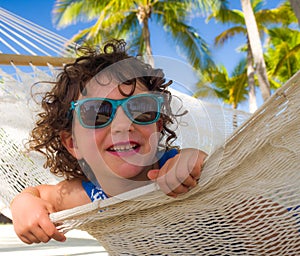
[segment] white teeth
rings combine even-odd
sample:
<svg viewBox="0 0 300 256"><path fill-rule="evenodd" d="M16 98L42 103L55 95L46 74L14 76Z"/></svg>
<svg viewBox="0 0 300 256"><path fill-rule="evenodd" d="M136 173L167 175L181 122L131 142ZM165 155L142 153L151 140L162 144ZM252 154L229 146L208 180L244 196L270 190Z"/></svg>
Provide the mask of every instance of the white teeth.
<svg viewBox="0 0 300 256"><path fill-rule="evenodd" d="M135 144L129 144L125 145L120 145L111 147L110 150L120 152L124 152L129 151L133 149L138 145Z"/></svg>

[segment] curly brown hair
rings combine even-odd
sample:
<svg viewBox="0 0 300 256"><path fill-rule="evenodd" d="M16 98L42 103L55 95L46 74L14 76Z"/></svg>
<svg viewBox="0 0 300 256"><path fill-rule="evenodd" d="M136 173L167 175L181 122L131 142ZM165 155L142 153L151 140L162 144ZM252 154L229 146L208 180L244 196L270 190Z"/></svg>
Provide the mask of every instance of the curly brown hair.
<svg viewBox="0 0 300 256"><path fill-rule="evenodd" d="M30 140L28 142L28 150L37 151L46 156L45 168L49 168L52 173L58 176L62 176L66 179L76 178L86 179L85 175L81 169L78 160L73 157L62 144L60 135L63 130L72 134L72 119L67 117L69 112L71 102L78 99L80 93L84 93L86 84L100 72L110 66L123 60L130 60L130 65L126 65L126 70L122 69L112 75L120 81L124 85L132 86L131 92L125 95L120 86L118 87L122 95L129 96L133 94L137 83L138 82L146 86L149 91L155 91L160 93L165 97L165 101L161 117L163 121L163 128L161 132L160 144L164 141L164 145L160 145L167 150L175 146L170 145L175 141L177 137L175 132L168 127L173 124L177 115L173 114L170 106L172 94L166 89L173 81L166 82L164 72L160 69L155 69L150 66L139 59L128 55L125 50L126 43L122 40L113 40L105 44L102 50L100 48L82 47L78 49L79 57L72 63L65 65L57 78L56 82L47 82L54 86L43 96L41 102L42 112L38 114L38 120L35 127L32 131Z"/></svg>

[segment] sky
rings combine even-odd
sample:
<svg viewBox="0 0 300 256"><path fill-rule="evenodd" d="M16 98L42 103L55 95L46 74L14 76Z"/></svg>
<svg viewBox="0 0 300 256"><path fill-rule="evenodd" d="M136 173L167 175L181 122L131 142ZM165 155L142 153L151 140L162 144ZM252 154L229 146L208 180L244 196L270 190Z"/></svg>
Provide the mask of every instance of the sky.
<svg viewBox="0 0 300 256"><path fill-rule="evenodd" d="M52 22L52 11L55 1L56 0L0 0L0 6L3 8L36 24L52 31L68 39L81 30L90 24L83 23L72 25L62 29L55 28ZM172 59L179 63L175 72L178 77L180 72L176 72L181 70L183 66L188 69L184 56L178 51L178 47L173 44L172 40L167 39L162 28L150 23L151 43L154 55ZM231 40L221 48L213 48L211 49L213 57L217 64L223 64L230 73L241 57L237 50L244 42L244 37L238 37ZM223 25L215 23L214 21L206 22L204 17L198 17L192 20L192 24L197 30L200 35L208 44L213 45L214 38L227 27ZM265 8L273 8L278 6L283 1L279 0L265 0ZM190 80L189 83L194 83L194 79L198 78L186 71L183 77L177 78L180 80ZM230 0L230 6L236 9L241 9L240 4L240 0ZM191 88L193 91L195 88Z"/></svg>

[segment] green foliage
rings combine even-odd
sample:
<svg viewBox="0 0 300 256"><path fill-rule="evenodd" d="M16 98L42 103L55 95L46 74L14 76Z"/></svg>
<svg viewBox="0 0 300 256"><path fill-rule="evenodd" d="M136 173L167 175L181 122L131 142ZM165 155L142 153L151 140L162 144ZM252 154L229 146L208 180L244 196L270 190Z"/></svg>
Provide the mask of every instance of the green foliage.
<svg viewBox="0 0 300 256"><path fill-rule="evenodd" d="M267 63L269 76L274 80L275 80L273 85L277 88L283 84L293 75L300 69L300 32L297 30L291 29L287 27L277 27L269 30L269 40L267 50L265 55L266 63Z"/></svg>
<svg viewBox="0 0 300 256"><path fill-rule="evenodd" d="M73 41L81 43L98 44L113 38L125 39L129 44L131 48L136 50L139 55L152 54L147 50L151 49L150 40L145 36L149 30L148 22L151 20L159 26L164 28L166 35L174 40L174 42L186 56L191 65L195 67L204 69L209 65L213 65L213 61L211 60L209 48L205 41L201 38L194 28L189 25L189 18L192 12L198 12L206 13L216 0L181 1L175 1L169 0L161 1L153 0L145 1L141 0L137 1L128 0L128 1L115 0L107 1L79 0L56 0L53 12L54 16L54 22L59 27L67 26L82 21L95 21L93 25L81 31L71 39Z"/></svg>
<svg viewBox="0 0 300 256"><path fill-rule="evenodd" d="M205 0L179 1L167 0L163 1L151 0L146 1L142 0L133 1L107 0L102 1L88 0L56 0L53 12L53 21L59 27L67 26L80 22L91 22L91 26L79 32L71 39L75 42L93 44L100 44L112 38L124 38L133 54L145 55L151 46L151 40L144 36L149 29L148 22L150 21L163 28L166 36L186 57L189 62L197 71L201 79L197 85L199 89L195 95L206 96L212 92L227 103L235 107L247 99L248 82L246 69L250 62L241 61L236 66L235 70L229 76L225 66L216 67L211 57L210 47L199 34L197 28L190 26L190 15L207 15L207 21L213 20L229 26L215 38L215 46L221 47L232 38L241 35L245 38L244 44L240 46L240 51L249 55L251 51L248 46L249 44L243 11L228 8L230 0ZM299 30L293 25L298 23L288 0L281 3L276 9L264 9L264 0L251 0L261 39L265 44L265 57L270 84L272 88L277 88L290 78L294 73L300 69L299 38Z"/></svg>
<svg viewBox="0 0 300 256"><path fill-rule="evenodd" d="M211 69L202 76L202 78L196 86L200 89L193 95L196 97L208 97L211 95L215 95L223 100L226 104L230 104L235 110L240 103L244 102L247 98L248 91L247 90L247 83L246 60L242 59L237 65L233 71L231 75L229 75L225 67L221 65L221 66Z"/></svg>
<svg viewBox="0 0 300 256"><path fill-rule="evenodd" d="M300 69L300 60L299 29L292 29L293 25L297 23L297 19L288 1L281 3L277 8L271 9L263 9L264 5L264 0L252 0L251 2L262 41L265 37L267 43L265 46L265 59L271 88L275 89L279 87ZM221 73L215 76L214 79L203 76L205 83L203 81L198 83L199 91L197 95L205 95L204 91L208 88L213 88L216 94L226 102L236 106L246 99L245 89L248 85L247 76L245 76L246 72L239 72L243 64L239 63L236 68L231 77L226 76L227 72L225 67L214 72ZM211 12L208 17L208 21L213 19L218 22L231 26L215 37L215 46L222 46L235 36L240 35L245 36L245 44L239 47L241 51L250 53L247 31L244 19L244 14L239 10L229 9L228 5L228 1L220 1L219 7ZM211 86L207 85L209 82Z"/></svg>

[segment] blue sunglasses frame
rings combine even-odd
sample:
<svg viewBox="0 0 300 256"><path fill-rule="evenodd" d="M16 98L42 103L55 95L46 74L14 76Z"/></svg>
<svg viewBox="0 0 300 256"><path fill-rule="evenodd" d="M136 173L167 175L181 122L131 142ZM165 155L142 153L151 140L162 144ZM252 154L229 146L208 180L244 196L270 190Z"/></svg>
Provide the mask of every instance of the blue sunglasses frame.
<svg viewBox="0 0 300 256"><path fill-rule="evenodd" d="M77 116L81 125L85 128L91 129L95 129L102 128L107 126L111 123L115 116L117 110L120 105L128 118L134 123L140 125L146 125L151 124L157 122L160 116L161 108L161 107L164 102L164 98L162 95L150 94L137 94L139 95L134 95L127 98L117 100L106 98L88 98L76 101L71 101L71 106L69 110L70 114L74 109L77 114ZM112 111L108 121L100 125L90 125L86 124L82 118L80 108L82 105L90 101L102 101L108 102L110 103L112 107ZM127 106L128 102L138 98L146 98L144 97L149 98L155 100L157 108L155 112L156 112L156 114L155 118L154 118L149 121L140 121L136 120L132 114L130 112Z"/></svg>

